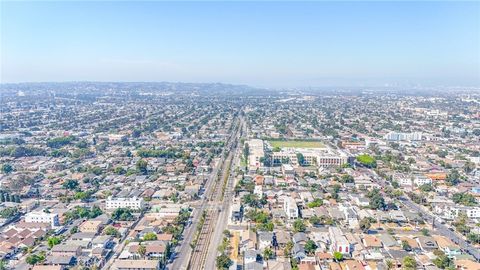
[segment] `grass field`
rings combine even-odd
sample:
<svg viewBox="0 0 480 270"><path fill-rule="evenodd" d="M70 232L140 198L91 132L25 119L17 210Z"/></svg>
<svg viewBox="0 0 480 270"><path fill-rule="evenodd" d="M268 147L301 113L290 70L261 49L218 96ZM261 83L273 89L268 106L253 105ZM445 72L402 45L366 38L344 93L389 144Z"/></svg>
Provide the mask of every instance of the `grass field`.
<svg viewBox="0 0 480 270"><path fill-rule="evenodd" d="M304 141L290 140L286 141L278 140L272 140L268 142L270 143L273 148L277 147L282 148L286 147L293 148L323 148L324 146L325 145L318 141Z"/></svg>

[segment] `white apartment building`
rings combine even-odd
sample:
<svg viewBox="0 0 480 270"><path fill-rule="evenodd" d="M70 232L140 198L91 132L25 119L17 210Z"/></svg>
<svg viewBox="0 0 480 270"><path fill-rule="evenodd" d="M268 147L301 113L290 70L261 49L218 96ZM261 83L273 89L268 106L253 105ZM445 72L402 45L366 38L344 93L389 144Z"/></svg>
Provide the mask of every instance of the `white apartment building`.
<svg viewBox="0 0 480 270"><path fill-rule="evenodd" d="M432 184L432 179L423 175L415 175L413 181L416 186L421 186L427 184Z"/></svg>
<svg viewBox="0 0 480 270"><path fill-rule="evenodd" d="M422 133L420 132L405 133L397 132L393 132L393 131L386 134L384 138L389 141L418 141L422 140Z"/></svg>
<svg viewBox="0 0 480 270"><path fill-rule="evenodd" d="M441 217L449 220L453 220L458 217L459 213L463 213L470 219L480 219L480 207L460 206L453 204L436 204L433 211Z"/></svg>
<svg viewBox="0 0 480 270"><path fill-rule="evenodd" d="M27 213L25 216L25 222L34 223L46 223L50 224L52 228L54 228L60 226L60 224L58 214L51 213L47 213L43 211L34 211Z"/></svg>
<svg viewBox="0 0 480 270"><path fill-rule="evenodd" d="M351 247L349 242L342 231L342 230L337 227L329 227L328 232L329 230L329 237L331 241L331 243L330 248L332 252L339 252L345 254L349 254L351 251Z"/></svg>
<svg viewBox="0 0 480 270"><path fill-rule="evenodd" d="M429 178L424 175L419 174L417 175L411 175L399 174L395 174L393 178L394 180L398 182L400 186L414 186L412 185L421 186L427 184L432 184L432 179Z"/></svg>
<svg viewBox="0 0 480 270"><path fill-rule="evenodd" d="M114 198L111 196L109 196L106 201L106 205L105 207L107 210L111 210L119 208L128 208L134 210L139 210L144 208L144 202L143 198L139 198L135 196L131 198L124 198L120 197L118 198Z"/></svg>
<svg viewBox="0 0 480 270"><path fill-rule="evenodd" d="M286 214L289 219L295 219L299 217L299 212L298 207L294 199L290 197L285 197L284 202L284 210Z"/></svg>
<svg viewBox="0 0 480 270"><path fill-rule="evenodd" d="M248 165L251 167L255 167L258 168L262 166L261 158L263 158L265 154L264 151L264 147L263 140L259 139L252 139L247 142L249 149Z"/></svg>

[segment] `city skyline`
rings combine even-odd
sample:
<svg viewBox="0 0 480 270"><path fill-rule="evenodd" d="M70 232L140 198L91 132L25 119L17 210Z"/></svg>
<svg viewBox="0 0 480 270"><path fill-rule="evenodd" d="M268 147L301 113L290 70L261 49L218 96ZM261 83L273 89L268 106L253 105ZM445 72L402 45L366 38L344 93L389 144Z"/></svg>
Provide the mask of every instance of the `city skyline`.
<svg viewBox="0 0 480 270"><path fill-rule="evenodd" d="M294 3L250 2L246 3L230 2L182 2L178 3L160 2L67 2L1 2L1 83L47 81L155 81L222 82L272 88L286 87L419 85L426 86L480 86L480 67L479 2L353 2L312 2Z"/></svg>

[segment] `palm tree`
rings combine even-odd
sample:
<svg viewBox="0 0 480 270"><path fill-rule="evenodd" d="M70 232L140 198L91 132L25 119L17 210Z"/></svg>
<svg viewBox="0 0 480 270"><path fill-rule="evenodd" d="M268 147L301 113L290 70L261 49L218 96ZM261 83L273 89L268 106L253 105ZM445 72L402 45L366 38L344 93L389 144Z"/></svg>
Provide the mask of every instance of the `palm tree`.
<svg viewBox="0 0 480 270"><path fill-rule="evenodd" d="M145 256L146 252L146 247L144 245L140 245L138 249L138 254L143 258Z"/></svg>
<svg viewBox="0 0 480 270"><path fill-rule="evenodd" d="M394 268L394 264L392 260L387 260L386 263L387 269L389 270Z"/></svg>

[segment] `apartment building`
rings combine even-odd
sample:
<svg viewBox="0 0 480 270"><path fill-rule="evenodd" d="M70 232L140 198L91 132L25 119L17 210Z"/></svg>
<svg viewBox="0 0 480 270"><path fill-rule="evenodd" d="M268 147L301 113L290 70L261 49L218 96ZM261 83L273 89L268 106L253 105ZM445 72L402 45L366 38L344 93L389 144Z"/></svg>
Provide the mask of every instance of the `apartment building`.
<svg viewBox="0 0 480 270"><path fill-rule="evenodd" d="M263 164L261 160L264 156L265 155L264 151L264 147L263 140L257 139L252 139L247 142L249 148L249 152L248 163L250 167L254 167L258 168L262 166L263 166Z"/></svg>
<svg viewBox="0 0 480 270"><path fill-rule="evenodd" d="M418 141L422 140L422 135L424 135L420 132L403 133L399 132L392 132L394 131L387 133L384 138L389 141Z"/></svg>
<svg viewBox="0 0 480 270"><path fill-rule="evenodd" d="M34 211L27 213L25 216L25 222L34 223L46 223L50 224L51 227L54 228L61 225L60 224L58 214L53 213L49 213L42 211Z"/></svg>
<svg viewBox="0 0 480 270"><path fill-rule="evenodd" d="M331 242L330 248L332 252L339 252L345 254L349 254L351 251L350 243L347 239L342 231L342 230L337 227L329 227L328 231Z"/></svg>
<svg viewBox="0 0 480 270"><path fill-rule="evenodd" d="M286 214L289 219L295 219L299 217L299 212L298 207L294 199L290 197L285 197L284 202L284 210Z"/></svg>
<svg viewBox="0 0 480 270"><path fill-rule="evenodd" d="M135 196L131 198L129 198L119 197L115 198L111 196L107 198L105 207L107 210L111 210L119 208L128 208L134 210L139 210L144 208L144 202L143 198L139 198Z"/></svg>

